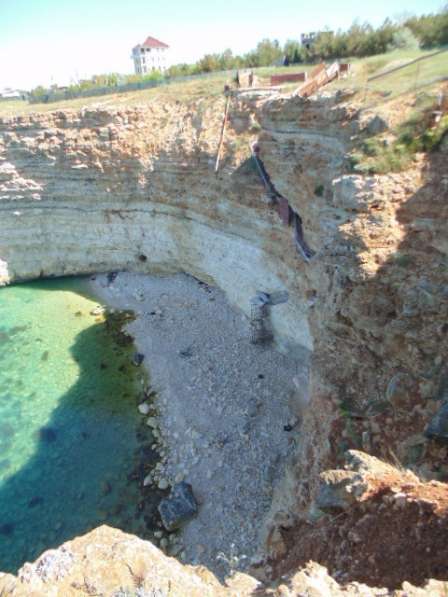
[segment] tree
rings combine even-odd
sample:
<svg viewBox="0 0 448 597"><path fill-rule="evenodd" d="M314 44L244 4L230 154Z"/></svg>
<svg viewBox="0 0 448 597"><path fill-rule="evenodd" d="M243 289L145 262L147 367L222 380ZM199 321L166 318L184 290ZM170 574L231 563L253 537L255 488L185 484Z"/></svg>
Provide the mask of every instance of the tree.
<svg viewBox="0 0 448 597"><path fill-rule="evenodd" d="M226 49L219 57L219 62L220 70L229 70L234 68L235 66L235 59L234 57L231 49Z"/></svg>
<svg viewBox="0 0 448 597"><path fill-rule="evenodd" d="M296 40L288 40L285 44L283 49L283 53L285 57L285 60L289 61L289 63L297 63L303 61L301 60L302 54L302 50L300 42Z"/></svg>
<svg viewBox="0 0 448 597"><path fill-rule="evenodd" d="M277 39L275 40L264 39L258 43L256 49L246 55L245 60L246 66L250 67L271 66L280 61L283 57L283 52Z"/></svg>
<svg viewBox="0 0 448 597"><path fill-rule="evenodd" d="M448 5L446 5L439 14L434 14L424 15L420 17L414 17L407 20L405 24L419 40L421 46L425 48L448 44Z"/></svg>
<svg viewBox="0 0 448 597"><path fill-rule="evenodd" d="M215 54L206 54L197 64L197 72L211 72L219 70L219 57Z"/></svg>

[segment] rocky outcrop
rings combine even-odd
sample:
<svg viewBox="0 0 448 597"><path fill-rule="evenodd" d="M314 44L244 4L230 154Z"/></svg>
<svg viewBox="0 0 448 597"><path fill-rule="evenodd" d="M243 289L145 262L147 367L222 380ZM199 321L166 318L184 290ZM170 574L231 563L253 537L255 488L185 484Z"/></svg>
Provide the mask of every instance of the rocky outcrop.
<svg viewBox="0 0 448 597"><path fill-rule="evenodd" d="M102 526L84 536L64 544L59 549L47 551L33 564L25 564L20 570L16 578L10 575L0 575L0 593L4 595L45 597L49 595L69 597L94 594L121 597L125 595L135 596L154 595L180 596L189 595L195 597L250 594L259 584L248 576L239 575L228 589L221 585L214 576L205 569L186 567L174 559L166 557L160 550L150 543L106 526Z"/></svg>
<svg viewBox="0 0 448 597"><path fill-rule="evenodd" d="M330 576L325 568L315 563L309 563L298 572L284 577L277 583L263 583L246 574L236 573L222 585L207 569L200 567L184 566L176 560L168 557L150 543L106 526L102 526L83 536L66 543L57 549L46 551L34 564L25 564L19 571L17 577L7 574L0 574L0 594L6 597L79 597L87 595L101 595L113 597L139 597L152 596L169 597L249 597L253 595L279 597L294 597L298 595L335 596L361 595L367 597L388 594L401 597L437 596L443 594L444 583L432 580L422 590L404 582L403 589L390 593L385 589L372 588L355 582L342 586Z"/></svg>
<svg viewBox="0 0 448 597"><path fill-rule="evenodd" d="M272 309L272 327L279 347L311 360L310 383L298 387L295 399L301 423L301 441L287 475L273 497L271 536L287 519L291 529L298 516L313 518L313 505L321 484L320 473L327 468L339 471L347 449L361 449L383 459L402 462L427 479L447 480L446 449L431 432L423 435L445 397L448 344L447 258L448 179L445 153L419 156L412 169L404 173L363 177L350 171L348 154L354 136L371 134L356 109L329 96L311 100L258 97L255 92L233 98L219 173L213 169L224 108L224 98L187 105L176 103L121 110L92 110L40 114L0 120L0 282L6 283L39 277L125 269L142 272L184 271L223 288L232 303L249 314L250 300L257 292L288 291L289 301ZM315 254L308 264L297 254L289 231L270 208L250 158L249 142L256 141L273 185L301 218L307 242Z"/></svg>
<svg viewBox="0 0 448 597"><path fill-rule="evenodd" d="M447 552L445 539L448 528L448 484L434 481L424 483L410 471L400 469L359 451L349 451L346 456L345 469L326 471L320 475L320 485L315 504L315 521L301 519L295 528L283 528L281 536L284 546L284 554L270 562L276 569L276 575L302 567L311 559L325 565L339 582L353 581L384 585L391 589L398 589L405 579L421 586L429 576L445 580L448 572L446 564ZM433 586L441 590L443 586L441 582Z"/></svg>

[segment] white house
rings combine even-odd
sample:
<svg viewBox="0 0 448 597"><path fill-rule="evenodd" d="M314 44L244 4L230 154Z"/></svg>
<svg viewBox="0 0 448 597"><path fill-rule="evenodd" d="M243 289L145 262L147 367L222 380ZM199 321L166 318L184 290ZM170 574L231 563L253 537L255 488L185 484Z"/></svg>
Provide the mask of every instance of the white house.
<svg viewBox="0 0 448 597"><path fill-rule="evenodd" d="M167 67L167 54L169 47L168 45L152 37L148 36L144 43L134 47L132 51L132 58L134 62L135 74L143 74L157 70L164 72Z"/></svg>
<svg viewBox="0 0 448 597"><path fill-rule="evenodd" d="M3 99L27 99L28 94L26 92L15 89L9 88L5 88L1 90L0 91L0 98Z"/></svg>

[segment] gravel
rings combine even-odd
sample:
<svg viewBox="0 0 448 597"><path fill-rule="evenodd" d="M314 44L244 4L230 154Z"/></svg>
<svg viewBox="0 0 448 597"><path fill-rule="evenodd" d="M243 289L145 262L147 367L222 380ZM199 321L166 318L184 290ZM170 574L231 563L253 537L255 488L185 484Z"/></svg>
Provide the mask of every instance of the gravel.
<svg viewBox="0 0 448 597"><path fill-rule="evenodd" d="M145 357L142 366L148 368L152 388L157 392L158 424L166 449L166 458L160 469L159 483L171 486L184 480L191 485L199 507L198 515L184 526L181 535L183 547L182 558L188 563L205 565L221 578L236 569L244 570L259 548L259 532L263 519L270 507L274 485L282 476L288 455L293 451L299 429L294 404L296 388L293 378L307 380L307 364L280 353L271 345L260 346L249 343L249 321L243 313L231 307L221 291L184 274L178 274L167 277L120 273L114 278L99 274L91 283L96 296L111 307L134 310L138 318L126 328L135 338L137 349Z"/></svg>

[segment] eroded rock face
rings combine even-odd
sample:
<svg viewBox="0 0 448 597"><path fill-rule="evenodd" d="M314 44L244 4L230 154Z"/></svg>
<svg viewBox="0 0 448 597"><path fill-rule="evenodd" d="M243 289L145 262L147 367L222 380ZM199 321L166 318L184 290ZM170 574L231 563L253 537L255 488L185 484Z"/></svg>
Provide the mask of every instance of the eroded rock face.
<svg viewBox="0 0 448 597"><path fill-rule="evenodd" d="M237 573L223 585L203 567L184 566L174 559L166 556L157 548L150 543L106 526L102 526L83 536L66 543L57 549L46 551L34 564L25 564L19 571L17 577L0 573L0 593L6 597L79 597L87 595L103 595L109 597L186 597L249 597L254 595L278 597L295 597L299 595L332 596L362 595L366 597L390 594L386 589L372 588L363 584L353 583L342 586L330 576L325 568L315 563L309 563L296 573L283 577L280 582L265 584L248 575ZM443 583L432 580L422 590L406 583L401 590L393 591L396 597L438 596L442 594Z"/></svg>
<svg viewBox="0 0 448 597"><path fill-rule="evenodd" d="M124 595L141 596L149 595L178 596L190 595L194 597L232 595L231 591L222 586L211 573L204 569L183 566L174 559L164 556L162 552L150 543L106 526L102 526L84 536L67 543L56 550L47 551L33 564L26 564L20 569L17 578L10 575L0 575L0 592L4 595L46 597L50 595L67 597L94 594L120 597ZM235 590L232 594L248 594L257 587L258 583L249 577L241 575L235 581Z"/></svg>
<svg viewBox="0 0 448 597"><path fill-rule="evenodd" d="M0 236L0 256L3 282L47 276L125 269L158 272L185 271L222 287L233 303L249 312L249 298L259 289L282 290L295 282L298 259L288 242L289 261L285 261L275 235L287 238L288 234L261 200L262 189L247 160L249 133L237 135L230 128L227 143L228 157L218 177L213 173L213 158L219 138L221 107L220 102L200 115L198 110L174 106L116 112L54 113L0 123L0 147L1 165L0 198L2 225ZM301 300L293 300L276 310L272 318L279 335L287 342L313 348L305 308ZM233 117L240 120L240 112L249 117L254 107L235 106Z"/></svg>
<svg viewBox="0 0 448 597"><path fill-rule="evenodd" d="M0 121L0 283L40 277L125 269L142 272L187 272L224 289L232 303L249 314L250 299L257 292L289 291L289 302L272 308L272 323L276 342L285 350L313 353L310 384L295 397L302 426L297 456L273 500L272 520L279 511L285 519L307 514L319 489L321 471L340 467L347 449L361 449L384 459L396 458L425 477L448 480L445 447L422 433L439 408L446 384L448 345L447 256L448 178L444 153L421 156L409 172L365 177L349 173L347 156L353 135L365 134L365 121L355 109L330 97L304 101L299 98L268 99L254 96L233 99L220 172L213 174L225 99L186 105L175 103L136 109L48 113ZM277 215L267 206L264 191L250 160L249 142L257 139L263 161L275 187L301 216L306 240L316 255L306 264L295 251L290 228L283 227Z"/></svg>

